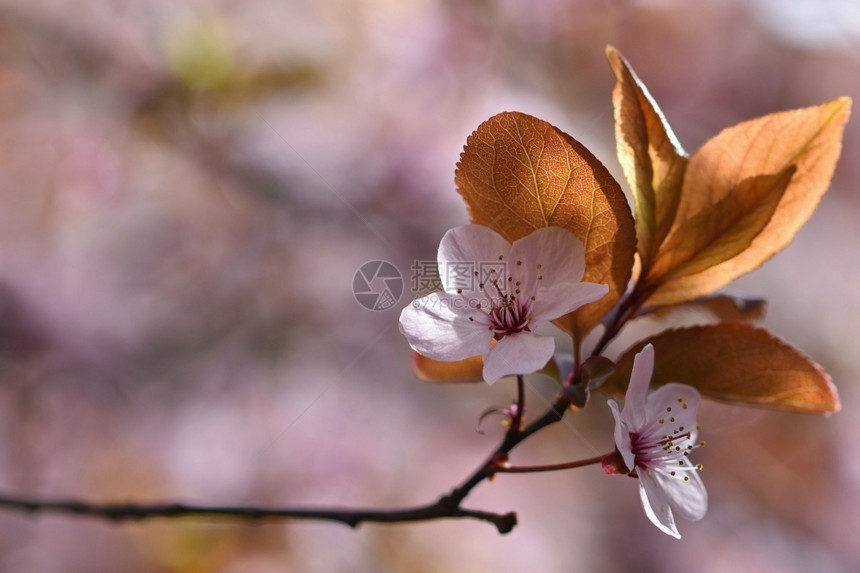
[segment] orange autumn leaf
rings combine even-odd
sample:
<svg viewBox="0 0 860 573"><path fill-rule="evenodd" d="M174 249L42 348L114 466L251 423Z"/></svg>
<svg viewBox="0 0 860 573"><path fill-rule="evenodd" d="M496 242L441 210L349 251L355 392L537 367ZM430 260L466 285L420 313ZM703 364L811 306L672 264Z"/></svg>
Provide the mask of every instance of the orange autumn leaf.
<svg viewBox="0 0 860 573"><path fill-rule="evenodd" d="M731 322L735 321L754 322L763 319L766 313L767 305L765 299L747 299L734 297L726 295L715 295L708 297L704 297L688 302L666 307L654 307L641 314L657 318L663 318L684 311L703 311L721 322Z"/></svg>
<svg viewBox="0 0 860 573"><path fill-rule="evenodd" d="M455 178L458 190L466 202L473 222L490 227L512 242L541 227L557 226L569 229L582 241L586 251L586 267L584 281L609 285L609 294L557 320L557 324L581 340L615 304L625 290L630 276L635 250L635 233L633 219L625 197L618 184L604 166L578 141L545 121L519 112L503 112L482 123L469 137L457 167Z"/></svg>
<svg viewBox="0 0 860 573"><path fill-rule="evenodd" d="M466 382L478 382L483 381L483 359L480 355L467 358L463 360L448 362L437 361L413 351L412 362L412 368L417 377L423 381L447 383Z"/></svg>
<svg viewBox="0 0 860 573"><path fill-rule="evenodd" d="M652 96L623 56L613 46L608 46L606 53L616 80L612 96L614 112L616 141L618 158L634 197L636 231L638 239L638 250L644 269L647 270L653 257L666 237L675 218L687 161L686 154Z"/></svg>
<svg viewBox="0 0 860 573"><path fill-rule="evenodd" d="M684 234L683 227L699 214L718 207L744 182L761 176L782 174L793 165L797 168L769 221L746 249L735 256L708 268L696 267L694 272L672 277L661 284L647 301L652 305L669 305L690 300L712 293L738 277L756 268L789 243L795 234L811 215L829 185L836 162L840 154L843 129L850 113L850 98L841 98L818 106L772 114L728 128L709 141L691 157L687 169L672 233ZM658 278L652 271L652 280Z"/></svg>
<svg viewBox="0 0 860 573"><path fill-rule="evenodd" d="M696 213L674 228L661 247L645 280L646 286L652 278L659 284L666 284L679 278L702 272L734 257L747 249L770 221L796 170L793 165L779 174L754 176L740 182L717 203Z"/></svg>
<svg viewBox="0 0 860 573"><path fill-rule="evenodd" d="M626 390L635 354L649 343L655 347L655 368L651 384L657 386L671 382L677 382L695 387L705 396L722 401L793 412L828 414L840 410L838 394L828 375L815 363L796 349L767 331L742 322L733 322L714 325L690 327L666 331L636 345L624 353L617 363L617 369L601 387L603 391L620 394Z"/></svg>

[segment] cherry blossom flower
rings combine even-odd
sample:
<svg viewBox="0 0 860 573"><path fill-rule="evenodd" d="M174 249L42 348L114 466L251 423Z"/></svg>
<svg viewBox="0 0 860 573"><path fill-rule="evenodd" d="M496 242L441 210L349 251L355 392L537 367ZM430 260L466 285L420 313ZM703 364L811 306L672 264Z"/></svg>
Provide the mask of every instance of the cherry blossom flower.
<svg viewBox="0 0 860 573"><path fill-rule="evenodd" d="M583 244L568 230L558 227L541 228L511 244L495 231L481 225L465 225L449 230L442 239L438 251L438 265L444 291L419 298L402 311L399 326L412 348L422 355L441 361L455 361L482 354L484 360L483 377L490 384L507 375L532 373L542 368L552 356L555 348L554 338L533 333L535 328L600 298L609 291L606 285L580 282L585 270L585 256Z"/></svg>
<svg viewBox="0 0 860 573"><path fill-rule="evenodd" d="M617 404L611 399L609 405L615 418L615 442L627 468L632 468L630 475L638 476L640 497L647 516L660 530L675 537L681 538L674 521L673 510L686 519L693 521L703 518L707 509L707 493L698 472L703 466L691 464L688 457L692 450L705 444L697 441L698 429L695 417L700 395L695 388L683 384L671 383L664 385L649 395L647 393L654 367L654 347L649 344L636 355L623 409L620 413Z"/></svg>

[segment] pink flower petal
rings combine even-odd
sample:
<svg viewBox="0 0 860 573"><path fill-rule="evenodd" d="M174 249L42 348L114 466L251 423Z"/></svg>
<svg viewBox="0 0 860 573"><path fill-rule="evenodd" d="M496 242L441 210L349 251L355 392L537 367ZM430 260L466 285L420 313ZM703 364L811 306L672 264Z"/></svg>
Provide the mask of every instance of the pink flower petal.
<svg viewBox="0 0 860 573"><path fill-rule="evenodd" d="M707 513L708 499L707 492L697 470L678 472L673 476L660 472L653 472L653 478L657 484L663 491L668 499L671 506L680 515L687 520L694 521L701 519ZM689 478L684 481L684 477Z"/></svg>
<svg viewBox="0 0 860 573"><path fill-rule="evenodd" d="M700 393L694 388L687 385L675 383L668 383L656 390L647 397L646 410L646 418L650 420L661 418L666 420L667 428L677 429L683 427L683 432L690 432L690 440L695 442L697 438L697 410L700 399Z"/></svg>
<svg viewBox="0 0 860 573"><path fill-rule="evenodd" d="M616 422L614 436L616 447L622 456L626 465L631 470L635 468L635 455L632 450L632 446L630 432L623 420L617 404L614 400L609 400L608 403Z"/></svg>
<svg viewBox="0 0 860 573"><path fill-rule="evenodd" d="M644 427L647 421L646 398L654 366L654 350L652 345L648 344L635 356L628 388L625 398L624 408L622 414L632 431L637 431Z"/></svg>
<svg viewBox="0 0 860 573"><path fill-rule="evenodd" d="M440 277L446 293L456 293L459 288L464 293L480 291L479 283L484 277L474 275L475 271L481 273L481 266L507 261L511 247L510 243L499 234L485 226L470 224L448 230L441 240L437 255Z"/></svg>
<svg viewBox="0 0 860 573"><path fill-rule="evenodd" d="M541 288L537 291L530 315L530 324L532 328L549 321L563 316L577 309L586 304L602 298L608 291L608 285L589 283L560 283L547 288Z"/></svg>
<svg viewBox="0 0 860 573"><path fill-rule="evenodd" d="M639 488L641 501L646 514L650 521L662 531L679 539L681 537L677 529L669 502L669 499L663 489L654 479L653 472L647 471L639 471Z"/></svg>
<svg viewBox="0 0 860 573"><path fill-rule="evenodd" d="M538 287L548 288L561 283L578 283L582 278L585 268L585 250L578 238L570 231L560 227L551 226L538 229L513 243L510 250L509 261L509 271L515 280L521 281L521 290L525 293L535 293Z"/></svg>
<svg viewBox="0 0 860 573"><path fill-rule="evenodd" d="M483 376L488 384L492 384L503 376L518 374L530 374L544 367L552 356L555 348L555 340L551 337L539 336L532 333L523 331L518 333L505 336L484 355L484 363Z"/></svg>
<svg viewBox="0 0 860 573"><path fill-rule="evenodd" d="M462 296L443 293L435 293L416 300L402 311L399 323L399 329L414 350L423 355L441 361L454 361L485 353L488 349L493 336L492 330L476 315L473 320L469 320L469 313L452 309L465 304ZM472 314L483 315L480 311L474 310Z"/></svg>

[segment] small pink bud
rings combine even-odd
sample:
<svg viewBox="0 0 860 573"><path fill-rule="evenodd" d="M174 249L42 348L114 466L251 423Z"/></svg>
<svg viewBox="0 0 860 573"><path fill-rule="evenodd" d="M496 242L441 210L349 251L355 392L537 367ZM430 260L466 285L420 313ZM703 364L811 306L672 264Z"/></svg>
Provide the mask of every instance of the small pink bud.
<svg viewBox="0 0 860 573"><path fill-rule="evenodd" d="M627 467L621 454L616 448L612 453L607 454L601 458L601 463L602 467L606 474L611 475L631 475L631 470Z"/></svg>

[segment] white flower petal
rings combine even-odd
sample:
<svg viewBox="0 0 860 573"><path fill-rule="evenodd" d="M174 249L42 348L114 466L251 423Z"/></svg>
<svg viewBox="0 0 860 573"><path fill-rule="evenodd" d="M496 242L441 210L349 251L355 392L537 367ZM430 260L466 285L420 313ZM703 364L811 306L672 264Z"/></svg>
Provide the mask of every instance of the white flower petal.
<svg viewBox="0 0 860 573"><path fill-rule="evenodd" d="M630 380L626 394L624 408L622 413L623 417L631 427L631 431L638 431L644 427L647 421L646 398L654 366L654 350L652 345L648 344L635 356Z"/></svg>
<svg viewBox="0 0 860 573"><path fill-rule="evenodd" d="M554 285L548 288L543 287L538 290L530 314L530 326L536 327L543 323L563 316L577 309L586 304L602 298L608 291L608 285L592 283L563 283Z"/></svg>
<svg viewBox="0 0 860 573"><path fill-rule="evenodd" d="M484 355L484 362L483 375L488 384L492 384L500 378L507 375L522 374L529 374L542 369L552 356L555 348L555 340L551 337L539 336L532 333L523 331L505 336Z"/></svg>
<svg viewBox="0 0 860 573"><path fill-rule="evenodd" d="M608 403L616 422L614 436L616 447L621 454L628 469L633 469L635 466L635 455L632 449L630 433L622 419L617 403L613 400L609 400Z"/></svg>
<svg viewBox="0 0 860 573"><path fill-rule="evenodd" d="M639 476L639 489L641 501L646 514L650 521L662 531L679 539L681 537L675 525L674 519L668 498L662 487L655 482L651 471L636 469Z"/></svg>
<svg viewBox="0 0 860 573"><path fill-rule="evenodd" d="M483 313L474 310L476 320L470 321L468 312L451 310L466 303L462 296L443 293L435 293L416 300L411 304L404 308L400 316L399 329L414 350L423 355L440 361L454 361L485 353L490 346L493 334L489 327L478 320Z"/></svg>
<svg viewBox="0 0 860 573"><path fill-rule="evenodd" d="M578 283L582 278L585 268L585 250L580 240L570 231L560 227L551 226L538 229L526 236L514 242L510 250L509 267L512 276L521 281L523 293L534 293L537 285L541 285L546 288L561 283ZM537 276L543 277L538 281Z"/></svg>
<svg viewBox="0 0 860 573"><path fill-rule="evenodd" d="M693 521L701 519L707 512L708 500L707 492L697 470L677 472L675 476L668 475L662 472L651 472L656 483L663 491L668 499L671 506L679 515L688 520ZM688 477L688 481L684 481L684 477Z"/></svg>
<svg viewBox="0 0 860 573"><path fill-rule="evenodd" d="M685 427L683 431L691 433L690 440L695 441L697 437L696 426L697 409L700 399L700 393L694 388L685 384L669 383L657 389L647 397L646 416L648 420L662 417L668 420L674 418L673 428Z"/></svg>
<svg viewBox="0 0 860 573"><path fill-rule="evenodd" d="M458 227L448 230L441 240L437 255L440 276L445 292L456 293L458 288L464 293L479 292L479 279L487 277L475 276L475 272L481 272L481 266L506 262L512 245L499 234L486 226L471 224ZM499 256L504 257L500 262Z"/></svg>

